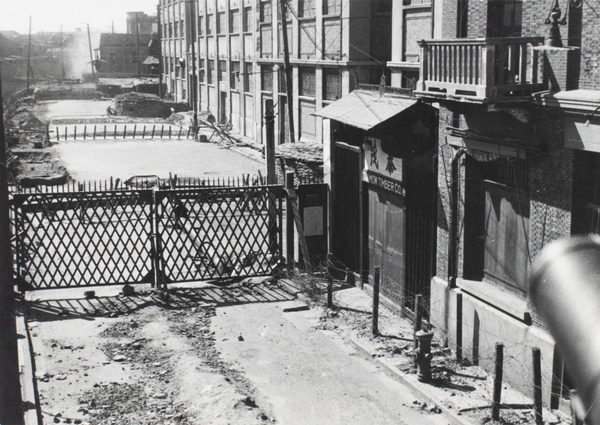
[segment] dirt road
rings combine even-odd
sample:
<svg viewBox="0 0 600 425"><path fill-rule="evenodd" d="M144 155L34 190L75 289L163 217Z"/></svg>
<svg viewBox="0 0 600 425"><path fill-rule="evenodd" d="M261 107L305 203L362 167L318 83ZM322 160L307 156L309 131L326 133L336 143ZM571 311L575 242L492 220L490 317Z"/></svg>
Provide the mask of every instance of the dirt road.
<svg viewBox="0 0 600 425"><path fill-rule="evenodd" d="M130 297L116 296L116 288L106 288L104 294L92 299L81 299L82 289L70 289L70 295L30 294L29 309L29 328L35 353L39 391L45 423L130 424L368 424L374 423L413 424L448 424L443 416L413 408L411 392L363 358L336 333L317 329L319 311L284 313L283 308L299 305L290 295L268 282L249 281L227 287L207 285L201 288L181 289L170 294L168 302L148 291Z"/></svg>

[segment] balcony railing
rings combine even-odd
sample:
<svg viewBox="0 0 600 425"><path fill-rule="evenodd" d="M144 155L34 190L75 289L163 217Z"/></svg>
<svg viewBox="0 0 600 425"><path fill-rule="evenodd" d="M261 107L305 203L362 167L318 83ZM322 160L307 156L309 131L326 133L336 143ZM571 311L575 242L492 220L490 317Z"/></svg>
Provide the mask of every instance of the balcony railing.
<svg viewBox="0 0 600 425"><path fill-rule="evenodd" d="M543 36L523 38L464 39L440 40L423 40L419 42L421 47L420 76L415 95L422 97L458 97L466 100L481 101L518 96L525 96L539 90L543 90L543 77L539 58L541 53L533 48L544 43Z"/></svg>

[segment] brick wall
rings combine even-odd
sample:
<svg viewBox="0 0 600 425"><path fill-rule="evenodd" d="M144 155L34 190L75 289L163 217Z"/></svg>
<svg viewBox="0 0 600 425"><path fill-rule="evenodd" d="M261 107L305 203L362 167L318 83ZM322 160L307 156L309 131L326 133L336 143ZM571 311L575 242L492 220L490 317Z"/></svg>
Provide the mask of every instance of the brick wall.
<svg viewBox="0 0 600 425"><path fill-rule="evenodd" d="M468 24L468 38L474 38L485 37L487 29L487 18L488 0L479 0L473 1L469 1Z"/></svg>

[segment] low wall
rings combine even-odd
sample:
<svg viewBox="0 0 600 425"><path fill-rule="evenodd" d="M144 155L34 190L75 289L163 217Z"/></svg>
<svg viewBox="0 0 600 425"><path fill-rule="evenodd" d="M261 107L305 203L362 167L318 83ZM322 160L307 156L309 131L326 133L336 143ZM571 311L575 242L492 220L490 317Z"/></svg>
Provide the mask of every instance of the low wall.
<svg viewBox="0 0 600 425"><path fill-rule="evenodd" d="M529 325L494 306L458 288L449 288L447 282L436 277L431 282L430 318L437 338L447 339L450 349L457 350L457 295L462 293L462 357L472 363L477 364L489 372L494 374L496 343L504 343L504 380L523 393L529 396L533 395L532 348L536 347L541 350L543 400L546 405L550 404L553 371L554 351L554 341L548 333L534 326Z"/></svg>

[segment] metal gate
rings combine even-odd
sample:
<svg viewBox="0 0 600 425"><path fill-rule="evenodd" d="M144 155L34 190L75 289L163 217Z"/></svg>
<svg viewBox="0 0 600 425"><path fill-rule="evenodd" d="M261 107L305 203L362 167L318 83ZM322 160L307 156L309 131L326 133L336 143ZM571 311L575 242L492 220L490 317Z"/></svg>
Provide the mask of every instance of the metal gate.
<svg viewBox="0 0 600 425"><path fill-rule="evenodd" d="M148 190L19 194L13 196L15 240L14 244L17 280L28 289L121 284L177 282L270 274L281 259L282 245L282 205L283 189L279 186L258 186L254 187L228 187L175 190Z"/></svg>
<svg viewBox="0 0 600 425"><path fill-rule="evenodd" d="M29 194L14 194L16 270L18 280L32 289L79 286L153 282L152 258L155 252L152 236L152 191L148 190L133 191L85 192Z"/></svg>
<svg viewBox="0 0 600 425"><path fill-rule="evenodd" d="M222 188L162 191L156 192L156 213L157 243L163 279L180 282L207 279L263 275L272 273L274 266L279 263L282 251L282 208L283 188L278 186L263 186L240 188Z"/></svg>

